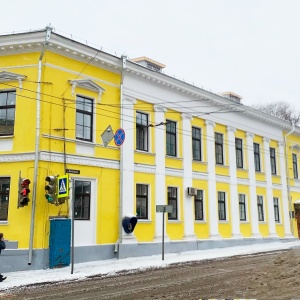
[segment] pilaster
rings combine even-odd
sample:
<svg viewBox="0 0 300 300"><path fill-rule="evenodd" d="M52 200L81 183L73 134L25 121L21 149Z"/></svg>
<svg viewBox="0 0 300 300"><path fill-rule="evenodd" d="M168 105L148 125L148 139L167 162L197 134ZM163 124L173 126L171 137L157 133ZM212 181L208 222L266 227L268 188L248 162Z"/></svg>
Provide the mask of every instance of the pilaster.
<svg viewBox="0 0 300 300"><path fill-rule="evenodd" d="M265 163L266 183L266 198L267 196L266 202L268 209L268 215L269 235L271 237L277 237L275 224L274 207L273 195L272 180L271 166L270 155L270 147L269 142L270 144L270 139L265 137L263 138L264 144L264 159Z"/></svg>
<svg viewBox="0 0 300 300"><path fill-rule="evenodd" d="M209 233L211 238L216 238L216 239L220 238L218 227L218 209L216 195L217 194L216 187L215 161L215 138L214 131L215 123L211 121L207 120L206 122L206 137L207 135L206 144L207 148L206 152L207 154L208 176L208 194L209 202L208 200L209 222Z"/></svg>
<svg viewBox="0 0 300 300"><path fill-rule="evenodd" d="M259 230L258 215L257 201L256 186L255 166L254 159L254 155L253 142L254 134L250 132L246 132L247 145L248 167L249 175L249 179L250 201L251 224L252 236L255 237L262 237Z"/></svg>
<svg viewBox="0 0 300 300"><path fill-rule="evenodd" d="M182 129L184 133L183 136L183 172L184 173L183 180L183 184L184 190L183 197L184 219L184 239L196 239L194 228L194 214L193 207L194 197L187 194L187 188L193 186L192 175L192 141L191 124L192 116L188 114L183 113L181 114L182 122Z"/></svg>
<svg viewBox="0 0 300 300"><path fill-rule="evenodd" d="M292 236L291 227L291 222L294 222L290 218L289 212L290 208L289 198L287 184L288 186L287 179L287 172L286 170L287 168L285 156L285 148L284 150L285 144L282 142L278 142L279 159L280 171L281 178L282 192L282 199L281 199L283 215L282 220L283 220L285 237L290 237Z"/></svg>
<svg viewBox="0 0 300 300"><path fill-rule="evenodd" d="M155 129L155 160L156 164L155 183L155 205L167 205L166 201L165 170L165 153L166 147L165 136L165 132L164 127L157 126ZM162 238L162 213L156 213L155 218L155 240L159 242ZM158 123L165 122L165 112L167 111L165 107L158 105L154 105L155 117L155 123L160 124ZM163 225L166 227L166 221ZM165 228L164 232L166 233L166 228Z"/></svg>
<svg viewBox="0 0 300 300"><path fill-rule="evenodd" d="M135 215L134 206L134 201L135 197L134 192L135 188L134 187L134 143L135 139L133 130L127 130L125 133L125 141L121 146L122 156L120 162L122 165L121 169L123 173L122 178L122 197L123 217L127 215ZM123 103L125 104L122 108L123 128L132 128L132 121L135 117L134 112L134 104L136 103L136 99L129 97L123 96ZM124 230L122 232L122 243L136 242L136 237L135 239L134 233L130 234L126 234Z"/></svg>
<svg viewBox="0 0 300 300"><path fill-rule="evenodd" d="M236 161L235 138L235 133L236 129L232 127L228 126L227 128L228 140L229 165L230 179L230 201L231 217L232 233L232 237L241 237L240 227L239 208L238 192L237 185L237 180Z"/></svg>

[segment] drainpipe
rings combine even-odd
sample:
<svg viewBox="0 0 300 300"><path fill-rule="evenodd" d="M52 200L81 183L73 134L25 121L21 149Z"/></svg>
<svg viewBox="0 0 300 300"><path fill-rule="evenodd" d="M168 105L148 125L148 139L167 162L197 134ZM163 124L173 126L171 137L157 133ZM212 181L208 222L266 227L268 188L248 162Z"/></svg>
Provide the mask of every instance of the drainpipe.
<svg viewBox="0 0 300 300"><path fill-rule="evenodd" d="M123 147L120 147L120 186L119 207L119 238L116 243L115 246L115 253L119 253L119 246L122 242L122 227L123 207ZM122 120L123 112L123 91L124 73L126 66L126 64L127 56L123 55L121 56L122 62L121 76L120 89L120 107L121 111L120 118L120 127L123 128L123 118Z"/></svg>
<svg viewBox="0 0 300 300"><path fill-rule="evenodd" d="M41 51L38 63L38 77L37 84L36 101L37 99L36 106L37 104L36 113L36 131L35 150L34 173L32 203L31 220L30 231L29 250L28 265L31 265L32 261L33 244L34 232L35 214L36 202L36 195L38 171L39 154L40 138L40 121L41 117L40 100L41 80L42 70L42 61L45 52L49 43L50 37L53 29L49 24L46 28L46 33L45 40L42 51Z"/></svg>
<svg viewBox="0 0 300 300"><path fill-rule="evenodd" d="M287 182L287 188L288 198L289 208L290 226L292 235L294 235L294 231L293 220L291 215L292 209L292 203L290 193L290 179L288 165L288 160L287 141L287 136L294 132L295 130L295 124L293 121L292 126L292 130L285 135L284 137L285 155L286 174Z"/></svg>

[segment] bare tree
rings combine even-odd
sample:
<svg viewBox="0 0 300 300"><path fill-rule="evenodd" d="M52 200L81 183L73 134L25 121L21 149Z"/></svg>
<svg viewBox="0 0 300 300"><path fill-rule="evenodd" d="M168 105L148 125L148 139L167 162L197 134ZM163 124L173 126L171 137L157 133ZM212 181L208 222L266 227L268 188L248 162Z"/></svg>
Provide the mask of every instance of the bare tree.
<svg viewBox="0 0 300 300"><path fill-rule="evenodd" d="M260 104L251 106L256 109L274 116L285 120L291 123L297 124L299 122L300 118L300 111L295 110L291 105L283 101L278 101L280 102L276 102L265 104Z"/></svg>

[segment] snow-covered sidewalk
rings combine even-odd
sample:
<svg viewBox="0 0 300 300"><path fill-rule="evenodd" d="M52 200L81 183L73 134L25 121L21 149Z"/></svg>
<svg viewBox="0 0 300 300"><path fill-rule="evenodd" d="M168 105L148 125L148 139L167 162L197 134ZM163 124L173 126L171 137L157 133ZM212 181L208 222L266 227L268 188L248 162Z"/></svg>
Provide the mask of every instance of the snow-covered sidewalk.
<svg viewBox="0 0 300 300"><path fill-rule="evenodd" d="M0 290L26 285L47 282L57 282L67 280L83 279L89 276L101 274L107 274L112 275L117 272L125 270L140 270L152 267L164 267L170 264L183 262L209 259L227 257L238 255L253 254L261 252L273 251L300 247L300 240L283 243L279 242L241 246L224 248L220 248L179 253L167 254L164 255L164 260L162 260L162 255L158 255L143 257L138 257L122 259L114 259L75 264L73 274L71 274L71 266L55 269L15 272L2 274L8 278L3 282L0 283Z"/></svg>

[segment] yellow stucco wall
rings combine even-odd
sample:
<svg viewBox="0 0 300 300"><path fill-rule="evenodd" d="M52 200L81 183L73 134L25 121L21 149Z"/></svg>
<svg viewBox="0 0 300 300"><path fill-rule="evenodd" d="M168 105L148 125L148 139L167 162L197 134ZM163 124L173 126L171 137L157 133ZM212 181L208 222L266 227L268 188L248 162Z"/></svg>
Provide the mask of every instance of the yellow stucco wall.
<svg viewBox="0 0 300 300"><path fill-rule="evenodd" d="M100 135L110 124L114 131L120 127L120 75L94 66L47 51L44 57L42 71L40 105L41 103L40 151L62 154L66 151L70 155L87 156L83 153L78 155L76 141L76 96L72 95L72 87L68 80L89 78L105 90L98 103L98 92L77 87L75 93L95 100L94 142L91 146L93 153L93 158L119 161L120 151L112 142L105 148ZM1 151L1 154L34 153L35 147L36 110L37 104L36 97L39 53L29 53L25 55L10 55L0 60L0 68L11 72L27 75L21 91L18 82L0 83L0 90L15 89L17 96L14 137L4 137L0 139L13 139L13 147L11 151ZM119 170L81 165L79 177L97 179L96 232L96 243L104 244L115 243L118 238L119 222L119 192L120 181ZM10 240L18 240L20 248L27 248L29 240L32 200L27 207L17 209L18 178L20 170L23 177L33 179L34 161L18 163L1 162L2 176L12 177L8 220L7 224L1 224ZM35 248L47 248L49 237L49 216L69 215L69 202L59 206L48 204L44 196L45 176L50 175L63 175L64 169L63 163L58 162L50 156L50 161L39 161L38 174L34 245ZM133 182L147 184L150 188L149 221L139 221L134 233L139 242L148 242L153 240L155 233L155 223L157 216L155 205L155 174L135 172ZM178 187L178 221L166 220L167 233L171 240L181 240L184 235L184 213L184 190L182 177L167 175L166 180L166 191L168 186ZM165 157L166 169L183 171L183 134L181 113L168 109L164 118L177 123L177 157ZM210 218L208 208L210 199L207 180L193 179L193 187L204 191L204 221L194 221L196 236L200 239L209 238L209 224ZM230 183L216 182L216 203L218 190L226 193L227 221L219 221L218 226L221 237L230 238L232 230ZM202 140L202 162L193 161L192 170L207 175L207 140L205 120L194 117L190 125L201 128ZM287 139L288 161L292 202L300 198L297 190L300 185L299 179L293 179L292 153L300 154L288 147L300 143L300 138L292 133ZM134 151L134 163L155 166L155 127L149 127L149 153ZM215 169L217 176L229 177L229 154L227 126L217 123L213 131L223 133L224 165L217 165ZM247 221L239 223L243 237L251 237L250 193L248 185L238 184L238 193L246 194L247 212ZM237 179L248 179L248 147L246 143L246 132L237 128L235 136L243 140L243 169L237 169ZM150 123L155 124L153 105L140 98L134 104L134 117L137 110L148 114ZM261 172L256 172L256 181L266 183L263 140L261 136L254 135L254 142L260 144ZM276 232L280 237L284 237L282 198L281 190L273 188L273 197L279 197L281 222L276 225ZM275 148L277 157L276 164L278 172L271 180L274 185L282 184L277 141L271 140L269 145ZM256 194L264 197L264 217L268 221L268 211L265 188L258 186ZM267 222L259 222L259 229L263 237L270 235ZM132 131L136 136L134 119L131 128L124 128ZM68 168L78 169L77 165L68 164ZM167 192L162 196L167 205ZM296 224L294 220L294 233L297 237ZM165 152L164 145L161 150Z"/></svg>

